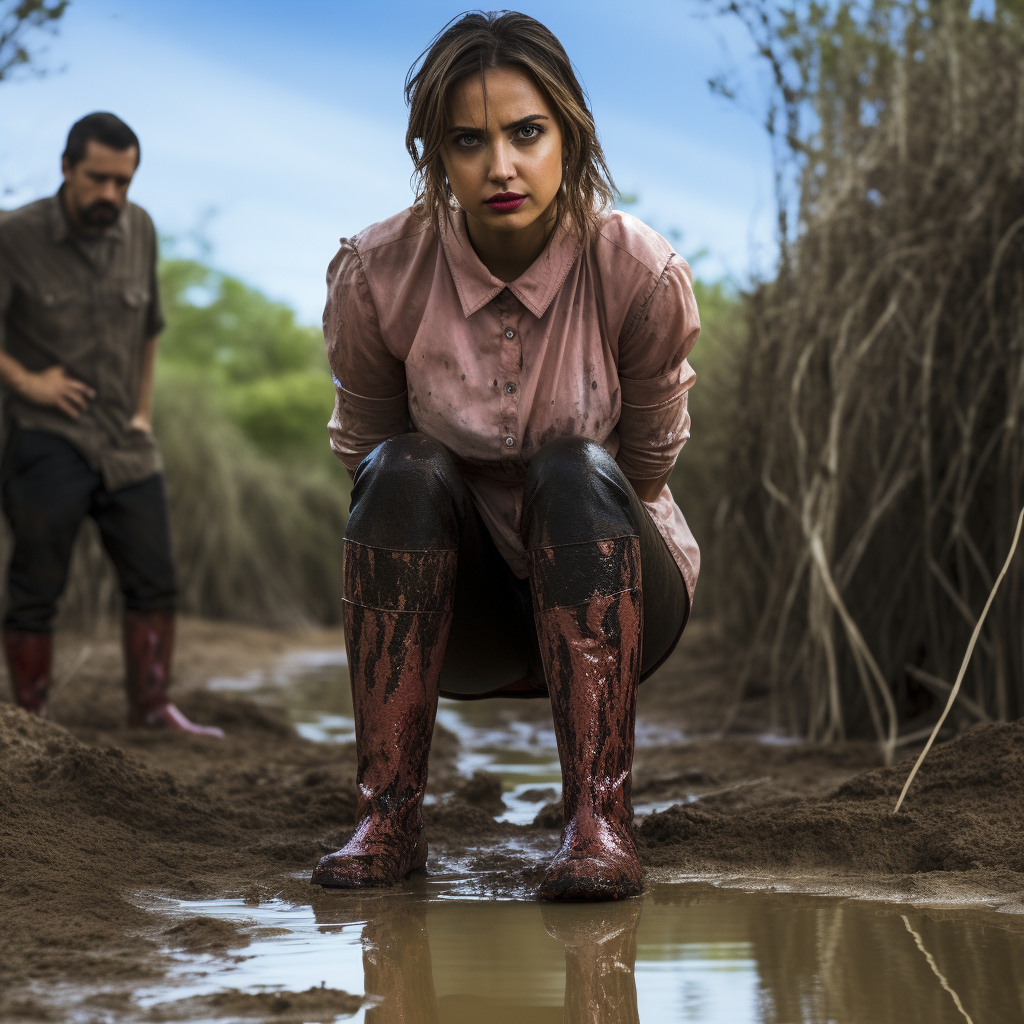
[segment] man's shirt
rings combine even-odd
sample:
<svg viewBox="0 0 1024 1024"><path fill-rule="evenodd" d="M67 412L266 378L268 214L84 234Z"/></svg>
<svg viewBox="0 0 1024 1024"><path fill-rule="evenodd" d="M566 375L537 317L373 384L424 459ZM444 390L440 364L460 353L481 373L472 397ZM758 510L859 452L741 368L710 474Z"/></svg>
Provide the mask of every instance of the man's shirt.
<svg viewBox="0 0 1024 1024"><path fill-rule="evenodd" d="M139 481L161 470L160 452L152 435L129 426L137 407L146 342L164 327L157 286L157 238L151 219L141 207L127 202L116 224L95 238L85 239L71 231L59 193L0 216L0 345L32 373L60 364L71 377L88 384L97 394L77 420L54 408L39 406L11 393L6 400L12 420L20 428L50 432L66 438L101 475L110 491Z"/></svg>

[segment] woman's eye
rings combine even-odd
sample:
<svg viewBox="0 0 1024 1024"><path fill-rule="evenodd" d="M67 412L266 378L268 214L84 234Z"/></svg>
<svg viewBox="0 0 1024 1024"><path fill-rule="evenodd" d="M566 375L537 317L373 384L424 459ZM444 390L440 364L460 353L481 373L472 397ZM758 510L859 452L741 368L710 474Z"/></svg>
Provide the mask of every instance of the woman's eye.
<svg viewBox="0 0 1024 1024"><path fill-rule="evenodd" d="M477 137L469 134L465 134L456 137L456 144L460 146L467 147L475 145L478 141Z"/></svg>
<svg viewBox="0 0 1024 1024"><path fill-rule="evenodd" d="M542 132L538 125L526 125L519 129L520 137L526 139L534 138Z"/></svg>

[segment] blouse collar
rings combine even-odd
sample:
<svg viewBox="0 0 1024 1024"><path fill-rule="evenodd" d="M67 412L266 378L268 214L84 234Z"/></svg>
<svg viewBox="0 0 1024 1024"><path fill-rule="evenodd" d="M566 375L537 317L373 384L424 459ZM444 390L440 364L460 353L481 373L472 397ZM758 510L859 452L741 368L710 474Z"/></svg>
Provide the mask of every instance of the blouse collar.
<svg viewBox="0 0 1024 1024"><path fill-rule="evenodd" d="M442 218L441 237L444 252L458 293L464 316L468 318L500 294L506 287L538 318L542 317L565 280L581 249L577 236L562 223L556 227L543 251L529 268L517 279L509 283L500 280L488 271L475 252L469 239L464 212L460 210L454 213L449 224Z"/></svg>

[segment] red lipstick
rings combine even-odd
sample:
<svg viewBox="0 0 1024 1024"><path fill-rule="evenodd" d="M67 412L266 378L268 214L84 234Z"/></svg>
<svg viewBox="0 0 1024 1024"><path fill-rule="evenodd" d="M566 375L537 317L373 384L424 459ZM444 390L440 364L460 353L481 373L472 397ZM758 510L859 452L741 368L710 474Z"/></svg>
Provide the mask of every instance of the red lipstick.
<svg viewBox="0 0 1024 1024"><path fill-rule="evenodd" d="M502 193L496 193L486 200L486 205L494 211L503 213L507 212L511 212L519 208L528 196L512 192L504 192Z"/></svg>

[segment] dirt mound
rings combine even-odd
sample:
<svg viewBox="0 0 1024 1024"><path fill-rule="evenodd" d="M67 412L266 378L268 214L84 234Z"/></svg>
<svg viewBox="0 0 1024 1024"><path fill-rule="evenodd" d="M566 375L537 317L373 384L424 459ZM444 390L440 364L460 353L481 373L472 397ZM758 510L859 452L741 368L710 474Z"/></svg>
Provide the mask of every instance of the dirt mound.
<svg viewBox="0 0 1024 1024"><path fill-rule="evenodd" d="M977 726L950 743L932 750L898 815L892 810L913 763L910 759L889 768L875 768L856 775L824 797L785 800L733 811L700 802L649 815L637 830L645 860L652 865L696 871L801 869L901 874L936 871L1003 870L1024 873L1024 722Z"/></svg>
<svg viewBox="0 0 1024 1024"><path fill-rule="evenodd" d="M171 946L193 952L202 952L216 950L243 948L249 945L251 939L242 932L231 922L205 916L193 917L162 932Z"/></svg>
<svg viewBox="0 0 1024 1024"><path fill-rule="evenodd" d="M2 994L5 982L82 975L90 978L159 975L163 969L158 951L170 947L215 949L245 943L207 919L193 918L167 932L166 921L135 906L150 894L186 898L212 897L241 890L256 901L287 889L301 899L316 899L321 890L309 887L306 874L323 854L344 844L351 832L356 811L353 746L311 743L298 736L282 711L244 698L207 692L184 693L180 704L201 720L222 725L229 733L224 741L173 733L123 729L118 723L103 729L93 696L104 691L102 678L80 687L83 700L65 701L63 719L70 728L40 720L11 705L0 702L0 962L0 1016L9 1011ZM446 798L427 821L430 841L495 833L495 820L476 805ZM454 778L455 737L441 729L430 767L441 788ZM493 781L482 777L471 784L466 796L494 804Z"/></svg>
<svg viewBox="0 0 1024 1024"><path fill-rule="evenodd" d="M285 1024L332 1024L340 1016L351 1016L362 1006L362 998L343 991L322 987L312 988L302 993L284 992L249 994L231 990L207 996L161 1004L151 1009L148 1019L157 1022L220 1017L239 1018L252 1018Z"/></svg>
<svg viewBox="0 0 1024 1024"><path fill-rule="evenodd" d="M133 749L87 745L59 726L37 719L10 705L0 704L0 917L0 982L58 975L115 976L160 971L152 953L158 946L176 945L174 936L161 936L158 923L132 903L136 893L212 897L240 878L253 885L314 863L326 847L348 835L355 809L351 750L307 744L290 730L267 729L268 718L255 710L243 714L230 697L222 710L235 720L235 732L225 743L168 734L121 732L116 739ZM214 694L204 698L215 718L220 717Z"/></svg>
<svg viewBox="0 0 1024 1024"><path fill-rule="evenodd" d="M496 816L507 810L502 797L502 783L500 777L478 768L470 777L456 785L454 792L456 798L483 810L488 814Z"/></svg>

